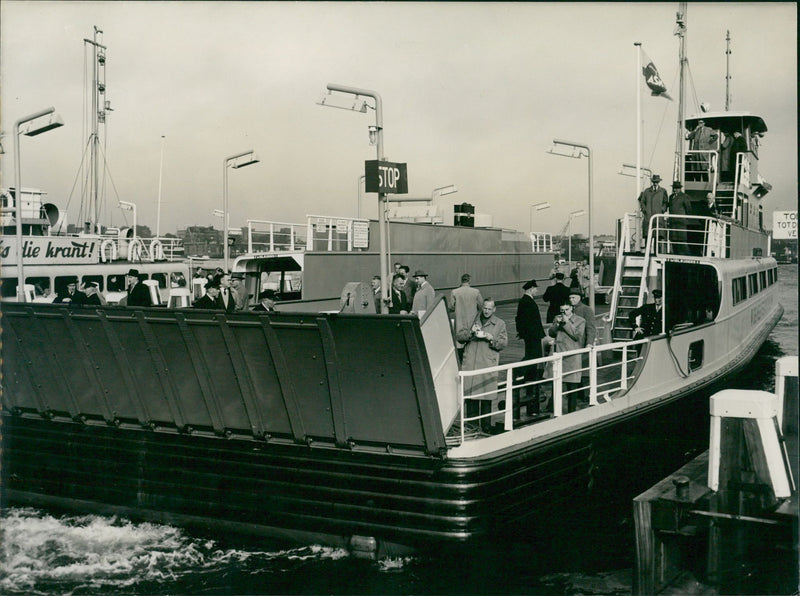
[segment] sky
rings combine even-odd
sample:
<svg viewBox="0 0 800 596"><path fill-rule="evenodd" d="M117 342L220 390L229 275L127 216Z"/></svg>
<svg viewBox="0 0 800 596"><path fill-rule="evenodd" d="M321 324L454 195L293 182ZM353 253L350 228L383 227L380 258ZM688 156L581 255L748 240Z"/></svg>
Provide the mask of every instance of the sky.
<svg viewBox="0 0 800 596"><path fill-rule="evenodd" d="M385 159L407 164L409 197L429 197L434 188L455 184L459 192L436 198L450 223L453 203L469 202L499 227L558 234L571 212L588 208L588 161L547 154L554 138L590 145L593 156L594 233L613 233L615 220L636 207L636 178L618 174L623 164L636 162L636 87L642 86L643 165L671 183L678 102L650 96L637 69L637 41L656 65L673 98L678 98L678 38L673 34L678 3L289 2L53 2L4 0L0 5L0 62L3 188L14 184L13 127L16 120L53 105L66 125L38 137L20 137L22 186L42 189L76 223L80 206L80 166L85 147L85 43L99 27L106 47L106 98L112 103L105 130L106 224L131 224L131 214L116 208L117 200L137 203L138 223L156 228L159 190L161 235L191 225L221 225L212 212L222 207L224 158L252 148L261 162L227 172L231 227L240 227L248 219L304 223L307 215L354 217L364 161L377 158L367 136L375 115L317 106L329 82L373 91L382 97ZM767 223L771 211L797 209L797 15L794 3L689 3L687 14L687 115L696 114L701 101L720 111L725 108L726 30L731 32L731 109L762 115L769 129L760 148L760 172L774 187L763 201ZM377 194L364 194L363 215L377 218ZM573 219L573 233L587 233L587 216ZM532 213L531 205L546 201L552 207Z"/></svg>

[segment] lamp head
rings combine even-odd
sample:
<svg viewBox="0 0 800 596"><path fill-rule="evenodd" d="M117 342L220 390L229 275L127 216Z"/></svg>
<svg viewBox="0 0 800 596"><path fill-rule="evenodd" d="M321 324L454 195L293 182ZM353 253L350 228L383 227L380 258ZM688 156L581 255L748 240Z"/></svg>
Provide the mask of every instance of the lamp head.
<svg viewBox="0 0 800 596"><path fill-rule="evenodd" d="M30 137L35 136L64 125L62 118L57 114L51 114L47 121L37 126L33 125L29 125L29 127L23 134Z"/></svg>
<svg viewBox="0 0 800 596"><path fill-rule="evenodd" d="M370 145L376 145L377 143L379 128L373 124L368 127L369 135L369 141Z"/></svg>

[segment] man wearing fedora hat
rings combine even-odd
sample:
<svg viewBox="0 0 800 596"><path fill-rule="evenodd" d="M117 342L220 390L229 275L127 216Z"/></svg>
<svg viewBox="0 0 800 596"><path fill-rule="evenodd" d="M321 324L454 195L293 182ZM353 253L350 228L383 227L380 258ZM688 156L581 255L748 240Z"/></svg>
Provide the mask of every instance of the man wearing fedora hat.
<svg viewBox="0 0 800 596"><path fill-rule="evenodd" d="M669 221L671 249L672 254L686 255L690 254L689 247L687 243L687 228L690 221L682 217L671 217ZM692 215L692 207L691 200L688 195L681 191L682 185L680 181L674 181L672 184L673 191L669 198L668 206L669 214L673 216Z"/></svg>
<svg viewBox="0 0 800 596"><path fill-rule="evenodd" d="M148 307L152 306L151 296L149 290L145 285L141 283L138 270L134 269L130 269L126 275L128 284L126 306L141 306Z"/></svg>
<svg viewBox="0 0 800 596"><path fill-rule="evenodd" d="M260 302L252 308L252 311L261 312L275 312L275 304L278 299L276 292L272 289L264 289L259 295Z"/></svg>
<svg viewBox="0 0 800 596"><path fill-rule="evenodd" d="M660 187L661 178L659 174L654 174L651 179L651 186L641 192L638 199L643 218L642 221L642 231L641 244L643 248L646 242L650 219L652 216L664 213L668 205L668 197L665 189Z"/></svg>
<svg viewBox="0 0 800 596"><path fill-rule="evenodd" d="M416 270L414 274L416 285L416 291L414 294L411 311L420 316L433 307L435 296L434 288L427 281L428 274L422 270Z"/></svg>

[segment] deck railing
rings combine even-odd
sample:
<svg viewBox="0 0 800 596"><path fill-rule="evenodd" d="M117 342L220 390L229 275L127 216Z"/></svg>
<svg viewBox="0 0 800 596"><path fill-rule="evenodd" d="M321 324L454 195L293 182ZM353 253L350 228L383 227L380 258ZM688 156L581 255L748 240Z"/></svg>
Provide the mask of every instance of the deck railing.
<svg viewBox="0 0 800 596"><path fill-rule="evenodd" d="M610 401L616 393L627 390L634 375L635 366L642 360L639 352L643 344L648 343L649 339L619 342L587 347L567 352L559 352L541 358L458 373L458 391L460 411L460 443L475 437L467 428L467 424L480 426L481 421L502 416L503 431L515 429L514 410L520 408L520 397L529 391L541 395L549 393L547 407L542 412L544 416L530 423L534 424L551 418L570 414L564 412L564 400L571 393L588 396L588 405L579 404L577 411ZM496 386L486 391L465 393L465 379L487 376L496 376ZM490 412L466 417L465 402L469 400L491 400L499 406ZM520 380L531 365L544 367L544 378L526 382ZM568 390L563 387L563 376L577 373L581 373L581 381L579 385ZM564 358L579 356L582 361L581 368L564 370Z"/></svg>
<svg viewBox="0 0 800 596"><path fill-rule="evenodd" d="M726 249L729 224L712 217L662 214L651 217L648 246L652 253L658 256L672 255L681 256L698 256L724 258L727 253Z"/></svg>
<svg viewBox="0 0 800 596"><path fill-rule="evenodd" d="M248 253L292 251L350 252L359 248L365 248L368 240L368 220L359 219L312 215L308 215L306 223L291 223L266 220L247 220Z"/></svg>

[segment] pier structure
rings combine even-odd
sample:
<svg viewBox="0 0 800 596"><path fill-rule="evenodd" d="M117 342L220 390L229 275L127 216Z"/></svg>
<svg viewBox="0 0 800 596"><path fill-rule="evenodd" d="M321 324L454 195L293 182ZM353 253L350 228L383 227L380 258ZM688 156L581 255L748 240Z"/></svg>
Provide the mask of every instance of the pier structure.
<svg viewBox="0 0 800 596"><path fill-rule="evenodd" d="M634 499L633 508L636 531L636 567L633 580L633 594L742 593L790 593L798 586L798 499L796 482L800 457L798 446L798 358L794 356L779 359L776 364L776 392L723 390L710 399L711 427L710 448L693 460Z"/></svg>

